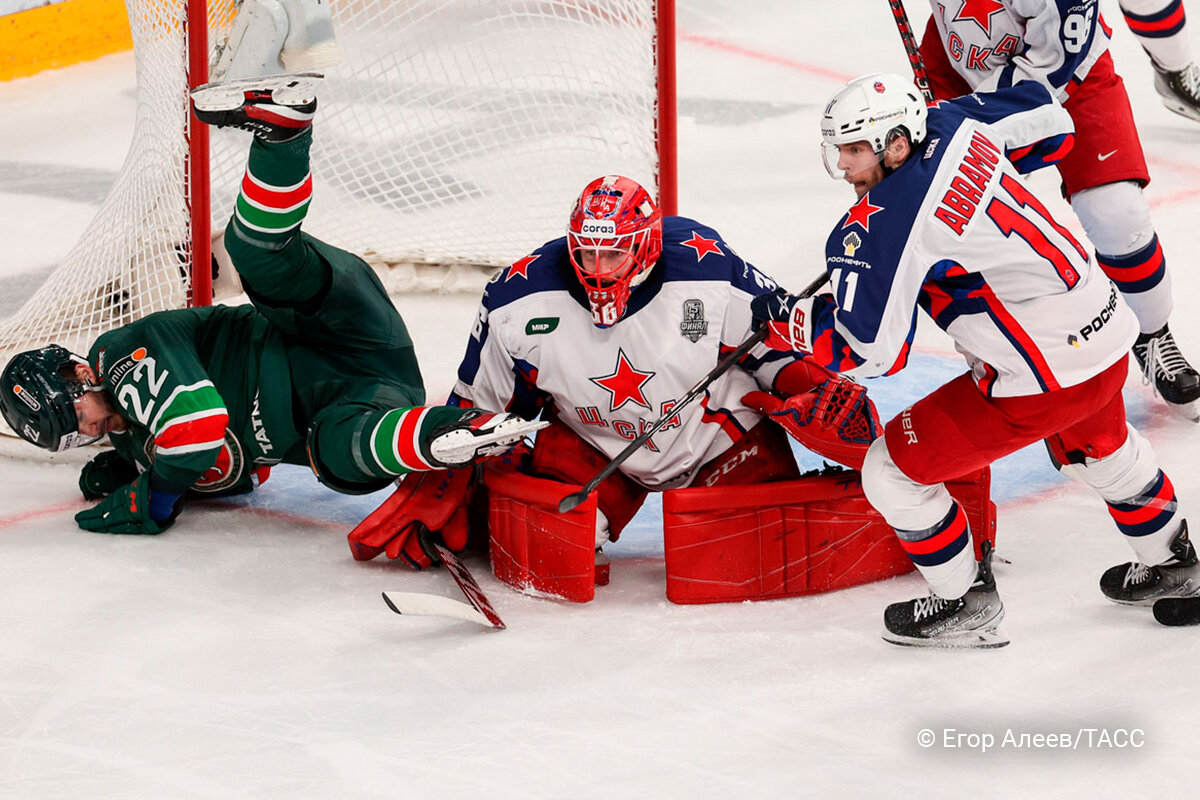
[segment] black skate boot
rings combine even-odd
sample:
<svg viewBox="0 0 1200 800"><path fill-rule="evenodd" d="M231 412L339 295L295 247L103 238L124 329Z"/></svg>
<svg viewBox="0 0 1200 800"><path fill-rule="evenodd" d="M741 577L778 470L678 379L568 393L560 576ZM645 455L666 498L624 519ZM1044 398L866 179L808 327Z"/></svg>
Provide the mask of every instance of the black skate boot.
<svg viewBox="0 0 1200 800"><path fill-rule="evenodd" d="M431 431L430 453L436 466L444 468L456 468L466 466L478 458L499 454L507 450L528 434L547 426L548 422L526 420L513 414L485 412L479 409L471 409L458 419Z"/></svg>
<svg viewBox="0 0 1200 800"><path fill-rule="evenodd" d="M1146 606L1154 604L1156 600L1167 598L1183 598L1200 596L1200 563L1188 536L1186 519L1171 544L1172 558L1163 564L1151 566L1133 562L1115 566L1105 571L1100 580L1100 587L1105 596L1118 604Z"/></svg>
<svg viewBox="0 0 1200 800"><path fill-rule="evenodd" d="M1011 640L997 629L1004 616L1004 611L991 570L991 546L985 542L976 580L963 597L955 600L946 600L931 594L927 597L889 605L884 613L885 631L882 636L888 642L902 646L956 648L997 648L1007 645Z"/></svg>
<svg viewBox="0 0 1200 800"><path fill-rule="evenodd" d="M1164 70L1154 63L1155 74L1154 83L1165 107L1176 113L1196 121L1200 121L1200 67L1195 63L1191 63L1181 70L1173 72Z"/></svg>
<svg viewBox="0 0 1200 800"><path fill-rule="evenodd" d="M263 141L277 143L290 141L310 129L316 108L316 87L323 76L315 73L299 73L204 84L191 92L193 112L199 121L217 127L233 127L250 132Z"/></svg>
<svg viewBox="0 0 1200 800"><path fill-rule="evenodd" d="M1200 376L1184 357L1166 324L1158 331L1151 334L1140 334L1133 347L1133 352L1142 370L1146 383L1152 383L1156 392L1178 413L1192 421L1200 421Z"/></svg>

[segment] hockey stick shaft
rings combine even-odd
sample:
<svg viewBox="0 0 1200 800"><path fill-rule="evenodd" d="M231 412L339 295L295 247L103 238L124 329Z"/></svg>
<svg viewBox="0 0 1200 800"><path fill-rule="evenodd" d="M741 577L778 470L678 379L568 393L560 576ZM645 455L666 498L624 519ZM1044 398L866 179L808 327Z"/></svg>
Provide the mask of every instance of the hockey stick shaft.
<svg viewBox="0 0 1200 800"><path fill-rule="evenodd" d="M752 349L766 338L768 328L764 325L753 333L750 337L720 360L717 365L689 390L681 400L632 441L577 492L568 495L560 500L558 507L559 513L567 513L583 503L590 494L661 428ZM827 273L823 273L801 291L798 296L803 298L811 296L828 281Z"/></svg>
<svg viewBox="0 0 1200 800"><path fill-rule="evenodd" d="M927 71L903 4L902 0L888 0L896 26L904 46L917 87L921 92L927 105L932 105L936 102L929 83Z"/></svg>

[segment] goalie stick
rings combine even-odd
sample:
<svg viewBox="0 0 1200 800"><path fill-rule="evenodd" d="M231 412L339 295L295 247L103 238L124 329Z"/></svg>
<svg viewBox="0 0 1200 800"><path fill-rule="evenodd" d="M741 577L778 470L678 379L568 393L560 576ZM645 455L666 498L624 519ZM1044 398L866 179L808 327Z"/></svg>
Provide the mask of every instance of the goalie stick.
<svg viewBox="0 0 1200 800"><path fill-rule="evenodd" d="M608 477L614 472L664 425L697 397L755 346L766 338L768 327L764 325L724 358L684 395L680 401L633 440L578 491L562 498L558 505L558 513L568 513L585 501L590 494ZM797 295L802 298L810 297L828 281L828 274L823 272Z"/></svg>
<svg viewBox="0 0 1200 800"><path fill-rule="evenodd" d="M439 616L465 620L503 631L506 626L494 609L468 568L457 555L440 543L430 543L468 602L433 594L405 592L382 592L384 601L396 613L402 615Z"/></svg>
<svg viewBox="0 0 1200 800"><path fill-rule="evenodd" d="M922 94L927 105L932 105L936 102L929 84L927 71L903 4L902 0L888 0L896 26L904 46L914 78L915 83Z"/></svg>
<svg viewBox="0 0 1200 800"><path fill-rule="evenodd" d="M1153 605L1153 615L1160 624L1168 626L1183 626L1200 625L1200 597L1190 597L1186 598L1166 598L1156 601Z"/></svg>

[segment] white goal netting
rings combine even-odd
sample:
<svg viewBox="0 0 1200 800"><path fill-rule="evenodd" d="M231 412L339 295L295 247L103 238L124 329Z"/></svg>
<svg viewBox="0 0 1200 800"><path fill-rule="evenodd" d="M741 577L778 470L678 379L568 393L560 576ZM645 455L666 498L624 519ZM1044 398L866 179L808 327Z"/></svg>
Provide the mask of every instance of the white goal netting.
<svg viewBox="0 0 1200 800"><path fill-rule="evenodd" d="M334 25L345 62L329 69L319 99L313 154L315 197L304 229L381 265L386 285L393 290L480 288L487 274L563 232L571 202L588 180L606 173L624 173L650 186L657 186L656 0L332 0ZM158 310L187 305L192 227L188 199L187 0L127 0L137 68L138 110L131 147L113 189L75 247L26 304L0 327L0 358L53 341L83 353L97 334ZM213 130L211 151L212 227L219 234L231 213L249 142L249 134ZM237 11L232 0L211 0L207 11L211 48L219 47Z"/></svg>

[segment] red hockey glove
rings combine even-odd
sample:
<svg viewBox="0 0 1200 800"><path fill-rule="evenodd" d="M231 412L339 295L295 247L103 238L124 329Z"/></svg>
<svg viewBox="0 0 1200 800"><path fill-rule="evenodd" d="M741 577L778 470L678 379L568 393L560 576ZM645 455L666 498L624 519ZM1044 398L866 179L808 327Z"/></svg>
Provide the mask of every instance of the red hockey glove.
<svg viewBox="0 0 1200 800"><path fill-rule="evenodd" d="M770 348L783 351L797 351L812 352L812 310L816 297L800 298L779 290L774 293L756 296L751 303L751 311L755 324L767 326L767 336L764 342Z"/></svg>
<svg viewBox="0 0 1200 800"><path fill-rule="evenodd" d="M429 567L435 560L422 545L422 538L439 535L449 550L458 551L465 549L468 536L467 507L472 485L472 468L411 473L403 478L394 492L382 505L364 519L347 537L353 557L360 561L373 559L383 551L391 559L403 558L411 567L420 570Z"/></svg>
<svg viewBox="0 0 1200 800"><path fill-rule="evenodd" d="M765 392L750 392L741 399L743 403L760 411L782 426L791 436L811 450L826 458L856 469L861 469L867 448L882 430L877 412L864 387L848 379L837 377L826 381L810 392L792 397L785 401Z"/></svg>

